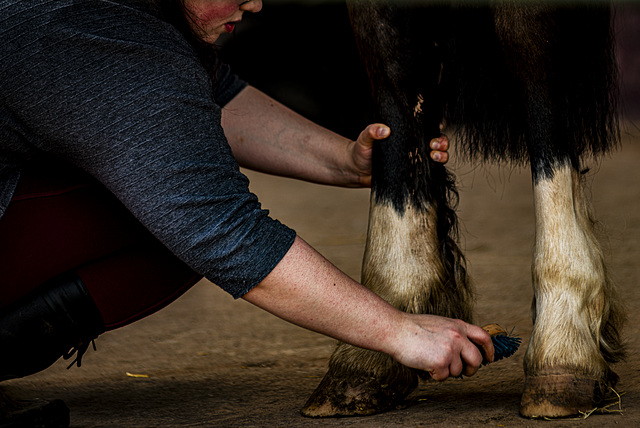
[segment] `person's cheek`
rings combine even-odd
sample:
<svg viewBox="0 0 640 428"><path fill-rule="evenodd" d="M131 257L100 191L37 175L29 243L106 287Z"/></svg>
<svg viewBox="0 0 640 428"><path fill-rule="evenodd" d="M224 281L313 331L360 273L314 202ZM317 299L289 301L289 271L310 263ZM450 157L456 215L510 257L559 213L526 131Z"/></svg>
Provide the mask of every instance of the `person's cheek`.
<svg viewBox="0 0 640 428"><path fill-rule="evenodd" d="M238 8L237 4L226 2L222 3L213 2L196 5L198 6L193 6L191 11L197 24L205 29L210 24L218 23L221 25L230 20L233 14Z"/></svg>

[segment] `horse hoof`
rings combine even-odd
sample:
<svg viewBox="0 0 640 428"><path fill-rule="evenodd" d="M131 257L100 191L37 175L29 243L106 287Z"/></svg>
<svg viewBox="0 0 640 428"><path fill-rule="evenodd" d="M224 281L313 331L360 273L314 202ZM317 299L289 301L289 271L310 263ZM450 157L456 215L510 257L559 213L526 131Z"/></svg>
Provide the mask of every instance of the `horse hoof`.
<svg viewBox="0 0 640 428"><path fill-rule="evenodd" d="M551 374L542 374L534 376L527 376L525 380L525 386L521 401L520 410L521 415L528 418L559 418L573 416L588 412L598 407L603 403L608 387L608 383L602 379L574 373L560 372Z"/></svg>
<svg viewBox="0 0 640 428"><path fill-rule="evenodd" d="M405 397L414 390L418 383L417 375L404 367L400 376L395 376L393 381L383 380L372 376L336 374L331 368L325 375L320 384L312 394L301 411L302 416L316 418L354 416L365 416L380 413L394 409L401 405Z"/></svg>

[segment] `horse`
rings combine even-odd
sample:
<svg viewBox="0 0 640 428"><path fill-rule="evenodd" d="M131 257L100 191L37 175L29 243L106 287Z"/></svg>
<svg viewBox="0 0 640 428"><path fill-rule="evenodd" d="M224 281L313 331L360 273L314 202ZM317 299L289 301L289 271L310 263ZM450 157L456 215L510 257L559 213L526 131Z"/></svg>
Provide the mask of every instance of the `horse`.
<svg viewBox="0 0 640 428"><path fill-rule="evenodd" d="M459 153L473 160L530 166L534 193L535 237L532 266L533 299L532 310L533 329L524 359L525 382L519 412L527 418L571 416L598 406L618 379L611 366L625 356L621 333L624 315L594 230L594 217L584 190L585 164L613 150L619 143L617 112L617 74L609 5L601 3L524 2L506 1L484 3L348 0L348 7L352 28L369 77L375 109L375 120L389 125L393 132L386 142L374 145L370 214L361 282L400 310L416 313L429 313L473 322L473 292L463 253L458 244L457 192L453 173L429 159L428 141L439 136L442 122L456 129ZM328 371L303 408L301 414L311 417L366 415L393 409L428 375L400 365L389 356L340 343L331 357Z"/></svg>

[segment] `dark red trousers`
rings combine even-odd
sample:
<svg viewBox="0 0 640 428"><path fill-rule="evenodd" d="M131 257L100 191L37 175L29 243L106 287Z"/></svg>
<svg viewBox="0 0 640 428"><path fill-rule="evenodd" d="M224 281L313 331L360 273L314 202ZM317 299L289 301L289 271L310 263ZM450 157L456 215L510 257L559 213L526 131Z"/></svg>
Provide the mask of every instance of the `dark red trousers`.
<svg viewBox="0 0 640 428"><path fill-rule="evenodd" d="M19 299L49 279L70 270L74 270L84 282L102 315L108 330L120 327L151 314L172 302L201 278L165 248L101 185L78 171L67 168L61 171L38 169L24 172L8 209L0 220L0 309Z"/></svg>

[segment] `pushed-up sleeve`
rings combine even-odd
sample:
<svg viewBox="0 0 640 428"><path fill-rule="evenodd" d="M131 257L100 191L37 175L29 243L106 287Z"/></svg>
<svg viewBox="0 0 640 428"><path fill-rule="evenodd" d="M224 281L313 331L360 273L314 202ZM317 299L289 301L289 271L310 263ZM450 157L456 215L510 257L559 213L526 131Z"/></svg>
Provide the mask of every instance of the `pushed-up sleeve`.
<svg viewBox="0 0 640 428"><path fill-rule="evenodd" d="M242 80L232 72L230 67L226 64L221 64L219 68L216 71L216 75L214 81L214 95L217 106L224 107L229 102L243 89L247 86L247 83Z"/></svg>
<svg viewBox="0 0 640 428"><path fill-rule="evenodd" d="M12 82L3 83L13 86L8 102L25 130L28 141L44 154L62 158L85 170L110 190L163 244L195 270L237 298L249 291L271 271L292 245L295 232L271 218L248 188L248 180L239 170L220 124L221 112L214 99L211 81L188 45L172 27L142 11L106 1L66 2L49 3L49 9L29 24L32 33L15 43Z"/></svg>

